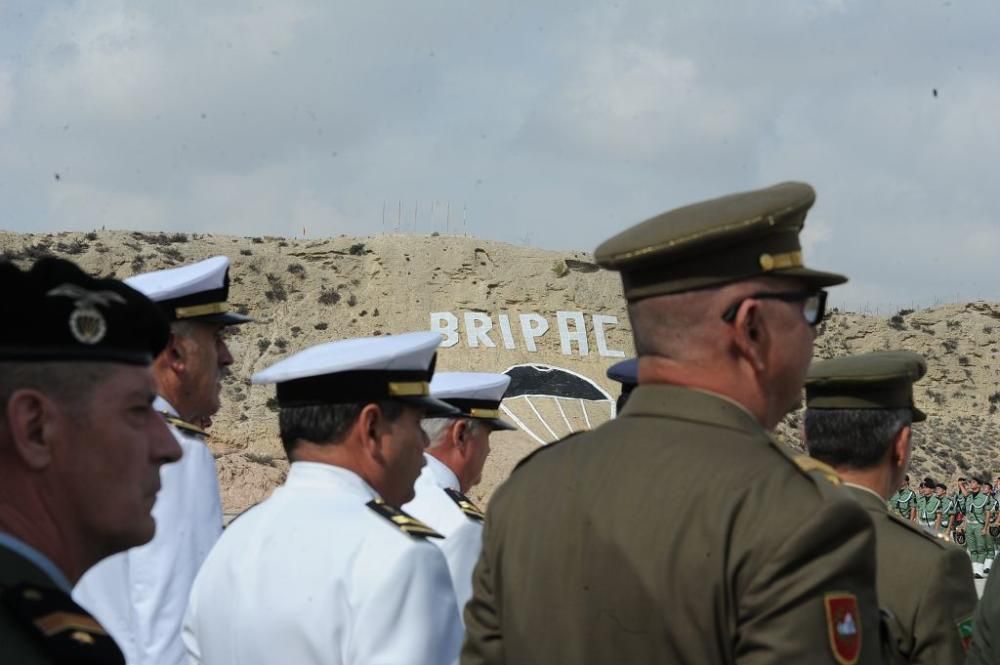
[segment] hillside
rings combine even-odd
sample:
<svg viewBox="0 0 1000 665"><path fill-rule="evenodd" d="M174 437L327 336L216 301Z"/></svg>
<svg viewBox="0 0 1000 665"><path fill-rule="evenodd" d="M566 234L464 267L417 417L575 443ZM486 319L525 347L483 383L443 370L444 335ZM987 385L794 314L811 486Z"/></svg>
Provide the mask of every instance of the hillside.
<svg viewBox="0 0 1000 665"><path fill-rule="evenodd" d="M449 345L440 351L439 369L501 371L524 364L521 395L505 402L510 417L519 421L519 432L497 434L483 484L471 493L484 501L522 455L570 431L596 425L610 417L617 388L604 378L605 368L632 349L617 276L597 270L586 254L543 251L462 237L385 235L376 237L309 240L102 231L37 235L0 233L0 253L24 266L47 253L74 259L91 273L121 277L223 254L232 259L232 303L257 321L231 330L230 346L236 361L224 383L223 408L213 421L210 445L217 458L226 509L236 513L266 495L282 479L287 468L278 439L272 387L250 385L249 376L286 355L307 346L332 339L434 328L442 330ZM972 303L897 314L889 319L835 311L824 325L815 347L818 358L885 348L908 348L926 355L931 370L917 389L918 401L931 417L918 427L912 474L949 478L973 471L998 473L996 428L1000 425L1000 304ZM792 414L777 435L793 446L797 445L798 414ZM544 388L559 383L569 392Z"/></svg>

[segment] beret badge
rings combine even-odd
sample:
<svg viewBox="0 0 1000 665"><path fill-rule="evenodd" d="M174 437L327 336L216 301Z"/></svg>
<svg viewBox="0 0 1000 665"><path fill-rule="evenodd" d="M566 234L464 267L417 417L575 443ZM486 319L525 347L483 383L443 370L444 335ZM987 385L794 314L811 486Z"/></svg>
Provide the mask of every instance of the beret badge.
<svg viewBox="0 0 1000 665"><path fill-rule="evenodd" d="M73 299L75 308L70 315L68 324L73 337L82 344L93 345L103 340L107 332L107 323L103 315L96 306L109 307L113 304L126 304L126 300L116 292L107 290L101 291L91 291L74 284L66 283L50 290L46 295L50 297L68 297Z"/></svg>

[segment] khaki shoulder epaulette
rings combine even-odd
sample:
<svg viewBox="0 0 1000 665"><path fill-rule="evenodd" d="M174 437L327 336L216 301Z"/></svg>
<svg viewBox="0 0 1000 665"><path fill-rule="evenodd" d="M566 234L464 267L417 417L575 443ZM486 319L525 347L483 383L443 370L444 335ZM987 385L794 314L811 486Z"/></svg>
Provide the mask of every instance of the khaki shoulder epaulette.
<svg viewBox="0 0 1000 665"><path fill-rule="evenodd" d="M380 499L369 501L366 505L377 514L384 518L401 531L415 538L423 539L432 538L443 538L445 537L424 523L400 510L389 505Z"/></svg>
<svg viewBox="0 0 1000 665"><path fill-rule="evenodd" d="M477 506L465 495L461 492L450 488L443 488L446 494L462 511L465 515L475 521L485 521L485 513Z"/></svg>
<svg viewBox="0 0 1000 665"><path fill-rule="evenodd" d="M830 466L807 455L797 454L792 458L796 465L805 472L810 474L817 473L833 485L840 485L842 481L836 471Z"/></svg>
<svg viewBox="0 0 1000 665"><path fill-rule="evenodd" d="M99 623L82 608L73 601L69 594L54 588L23 584L3 590L0 598L14 617L38 636L41 646L54 662L90 663L104 665L124 665L124 658L113 640Z"/></svg>

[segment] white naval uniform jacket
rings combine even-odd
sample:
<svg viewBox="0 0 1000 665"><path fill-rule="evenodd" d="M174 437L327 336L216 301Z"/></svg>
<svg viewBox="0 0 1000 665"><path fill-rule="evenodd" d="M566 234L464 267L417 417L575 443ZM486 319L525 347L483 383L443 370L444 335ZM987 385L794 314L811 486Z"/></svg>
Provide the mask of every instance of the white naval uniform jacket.
<svg viewBox="0 0 1000 665"><path fill-rule="evenodd" d="M482 522L469 517L446 493L444 489L461 490L457 476L444 464L432 456L425 453L426 464L415 484L415 498L403 507L404 511L422 521L446 537L442 540L433 541L441 548L447 561L456 595L456 600L460 613L472 594L471 583L472 573L480 553L482 541Z"/></svg>
<svg viewBox="0 0 1000 665"><path fill-rule="evenodd" d="M353 471L324 463L294 462L284 483L272 496L231 523L207 559L194 585L184 627L184 640L191 663L211 665L272 665L282 663L301 665L446 665L457 662L463 633L446 564L440 551L423 538L410 535L366 505L379 495Z"/></svg>
<svg viewBox="0 0 1000 665"><path fill-rule="evenodd" d="M222 531L222 510L214 457L203 441L171 425L170 430L183 451L180 461L160 467L161 487L152 511L156 524L156 534L150 543L104 559L85 574L73 591L73 599L96 617L119 645L129 665L185 665L187 661L180 633L189 593L197 572ZM153 404L156 409L177 416L176 410L159 396Z"/></svg>

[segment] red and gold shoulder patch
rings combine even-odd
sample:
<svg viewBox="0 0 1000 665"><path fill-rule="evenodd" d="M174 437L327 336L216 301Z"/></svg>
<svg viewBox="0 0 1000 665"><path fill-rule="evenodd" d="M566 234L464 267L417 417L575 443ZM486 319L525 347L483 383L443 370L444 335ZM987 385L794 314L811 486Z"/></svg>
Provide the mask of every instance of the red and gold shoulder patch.
<svg viewBox="0 0 1000 665"><path fill-rule="evenodd" d="M853 593L831 593L825 595L824 600L828 632L831 650L836 661L839 665L854 665L858 662L861 651L861 620L856 597Z"/></svg>
<svg viewBox="0 0 1000 665"><path fill-rule="evenodd" d="M974 622L973 621L973 617L970 616L961 621L956 624L959 636L963 650L967 653L971 646Z"/></svg>

